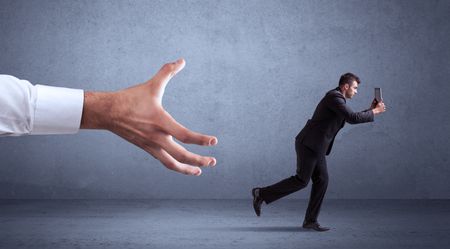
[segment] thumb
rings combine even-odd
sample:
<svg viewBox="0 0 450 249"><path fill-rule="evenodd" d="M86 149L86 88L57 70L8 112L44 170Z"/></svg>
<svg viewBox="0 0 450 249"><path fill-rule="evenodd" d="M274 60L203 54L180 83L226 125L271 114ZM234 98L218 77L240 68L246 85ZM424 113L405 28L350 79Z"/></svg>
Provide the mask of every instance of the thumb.
<svg viewBox="0 0 450 249"><path fill-rule="evenodd" d="M150 80L150 84L154 87L155 92L159 98L162 98L165 88L172 77L174 76L184 68L185 64L185 59L181 58L176 61L171 63L167 63L161 67L161 68L154 77Z"/></svg>

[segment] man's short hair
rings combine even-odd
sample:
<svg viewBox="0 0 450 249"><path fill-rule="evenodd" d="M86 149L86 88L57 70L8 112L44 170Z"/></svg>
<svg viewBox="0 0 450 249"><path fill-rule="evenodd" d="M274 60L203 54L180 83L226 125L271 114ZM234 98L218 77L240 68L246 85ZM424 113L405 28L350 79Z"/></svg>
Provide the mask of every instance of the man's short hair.
<svg viewBox="0 0 450 249"><path fill-rule="evenodd" d="M352 73L349 72L342 75L341 76L339 82L339 86L341 86L345 84L349 84L349 86L351 86L354 80L355 82L356 80L357 84L360 84L360 80L358 76Z"/></svg>

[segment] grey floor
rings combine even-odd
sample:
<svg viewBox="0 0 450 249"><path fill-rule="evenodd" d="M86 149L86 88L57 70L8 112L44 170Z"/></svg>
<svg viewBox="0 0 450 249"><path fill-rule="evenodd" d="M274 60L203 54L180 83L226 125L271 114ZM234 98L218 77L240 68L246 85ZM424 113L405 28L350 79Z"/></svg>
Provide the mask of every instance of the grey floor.
<svg viewBox="0 0 450 249"><path fill-rule="evenodd" d="M283 200L263 207L263 214L259 218L254 215L250 200L129 200L26 200L0 200L0 248L170 248L243 248L247 249L268 248L405 248L447 248L450 243L450 200L325 200L320 219L322 224L332 227L331 231L323 233L307 231L300 228L303 214L306 207L306 200Z"/></svg>

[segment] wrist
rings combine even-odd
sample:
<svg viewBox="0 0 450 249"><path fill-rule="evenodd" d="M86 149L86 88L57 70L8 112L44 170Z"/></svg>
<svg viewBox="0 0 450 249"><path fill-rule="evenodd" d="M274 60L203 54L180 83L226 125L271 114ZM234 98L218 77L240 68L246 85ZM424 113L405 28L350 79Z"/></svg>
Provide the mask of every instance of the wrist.
<svg viewBox="0 0 450 249"><path fill-rule="evenodd" d="M84 92L84 101L80 129L110 129L112 115L111 115L115 100L115 92Z"/></svg>

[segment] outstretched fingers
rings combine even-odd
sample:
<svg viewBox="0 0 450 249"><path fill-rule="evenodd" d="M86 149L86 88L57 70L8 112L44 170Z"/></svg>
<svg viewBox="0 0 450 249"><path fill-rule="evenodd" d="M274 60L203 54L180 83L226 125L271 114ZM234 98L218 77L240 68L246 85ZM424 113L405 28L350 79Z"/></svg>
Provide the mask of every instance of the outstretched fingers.
<svg viewBox="0 0 450 249"><path fill-rule="evenodd" d="M203 156L191 152L187 150L182 146L174 141L171 136L164 136L160 143L161 147L179 162L191 165L198 166L215 166L216 162L216 158Z"/></svg>
<svg viewBox="0 0 450 249"><path fill-rule="evenodd" d="M199 176L202 172L200 168L179 162L173 158L173 157L160 147L152 146L146 146L144 149L149 153L151 154L161 162L165 167L169 169L183 174L190 175Z"/></svg>

